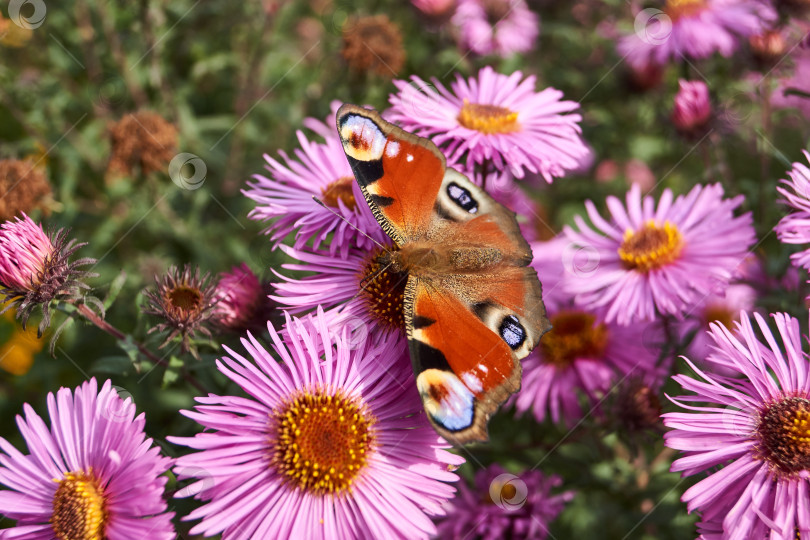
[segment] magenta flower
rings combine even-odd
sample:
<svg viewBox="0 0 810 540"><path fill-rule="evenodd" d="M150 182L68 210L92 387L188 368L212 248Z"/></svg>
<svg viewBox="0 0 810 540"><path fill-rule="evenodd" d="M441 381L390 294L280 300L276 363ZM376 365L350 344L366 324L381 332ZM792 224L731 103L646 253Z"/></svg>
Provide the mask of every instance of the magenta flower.
<svg viewBox="0 0 810 540"><path fill-rule="evenodd" d="M231 356L218 361L218 370L244 389L248 397L210 395L198 398L197 411L182 411L205 428L194 437L169 437L172 442L202 451L178 458L175 471L179 478L197 480L177 494L181 497L194 494L205 503L184 519L202 519L190 532L209 536L222 533L224 538L426 538L437 531L428 516L443 514L442 506L456 490L447 483L458 479L449 469L465 461L445 450L448 446L435 432L424 415L407 355L392 351L387 340L360 338L349 342L347 332L336 333L320 312L316 317L288 320L285 340L270 326L273 348L281 364L251 336L241 341L253 359L247 359L226 348Z"/></svg>
<svg viewBox="0 0 810 540"><path fill-rule="evenodd" d="M588 214L597 231L592 230L579 215L575 219L579 232L567 226L563 232L574 246L590 254L597 261L592 271L572 274L566 285L579 306L595 310L606 309L605 321L626 325L636 321L652 320L659 314L682 318L684 312L711 293L722 294L740 264L744 262L755 236L750 212L736 217L733 212L742 204L743 196L725 199L721 184L696 186L685 196L674 197L669 189L664 190L658 204L650 197L641 198L641 189L635 184L627 194L625 208L616 197L608 197L607 204L613 221L602 219L592 201L585 201Z"/></svg>
<svg viewBox="0 0 810 540"><path fill-rule="evenodd" d="M143 538L172 540L176 537L163 495L171 460L160 455L160 451L144 433L145 418L143 414L135 416L135 406L131 399L122 400L108 379L99 392L94 377L73 391L66 388L47 395L50 429L28 404L24 405L25 417L17 416L17 424L30 452L24 455L0 437L0 483L6 488L0 491L0 514L17 522L15 527L0 530L0 539L23 538L31 540L59 538L102 538L113 540Z"/></svg>
<svg viewBox="0 0 810 540"><path fill-rule="evenodd" d="M570 253L567 242L562 238L549 242L532 244L534 259L532 265L542 277L545 305L552 328L543 338L537 348L523 361L523 379L521 391L512 399L519 412L531 411L539 423L550 417L552 421L572 425L584 416L578 394L585 394L595 410L614 384L627 378L639 379L657 387L665 374L665 369L656 366L662 340L660 331L650 324L623 326L605 322L601 314L576 308L573 304L573 297L565 292L561 284L570 269L565 267Z"/></svg>
<svg viewBox="0 0 810 540"><path fill-rule="evenodd" d="M262 319L261 326L265 325L268 318L266 313L269 309L264 309L269 303L265 289L259 279L246 264L242 263L241 265L233 267L230 272L224 272L220 274L214 292L214 319L217 324L231 330L242 330L254 327L258 319Z"/></svg>
<svg viewBox="0 0 810 540"><path fill-rule="evenodd" d="M674 99L674 106L672 114L672 123L680 133L693 136L702 133L711 118L712 112L708 87L703 81L689 81L683 79L679 81L679 90Z"/></svg>
<svg viewBox="0 0 810 540"><path fill-rule="evenodd" d="M401 80L393 81L400 93L390 95L391 108L388 117L391 121L400 123L403 128L431 138L447 156L450 163L460 163L464 154L463 168L470 170L476 167L489 168L490 164L499 171L509 170L515 177L522 178L526 172L541 174L547 182L564 175L567 170L577 169L590 152L580 137L580 115L571 113L579 107L574 101L561 101L562 92L552 88L535 93L535 76L524 78L519 70L508 76L497 73L488 65L480 71L477 78L463 79L459 75L449 91L436 79L430 84L414 76L411 83Z"/></svg>
<svg viewBox="0 0 810 540"><path fill-rule="evenodd" d="M518 476L508 473L498 464L476 471L474 487L470 488L464 483L459 484L459 495L450 503L447 515L438 522L439 538L458 540L469 538L485 540L497 540L505 538L519 538L529 540L542 540L548 537L548 527L562 511L566 503L574 497L573 490L552 494L563 482L558 475L545 476L538 470L525 471Z"/></svg>
<svg viewBox="0 0 810 540"><path fill-rule="evenodd" d="M515 53L524 53L533 49L539 34L539 17L529 9L524 0L504 0L500 1L478 0L460 0L451 21L458 30L459 45L464 49L479 55L493 54L505 58Z"/></svg>
<svg viewBox="0 0 810 540"><path fill-rule="evenodd" d="M39 307L44 314L38 330L40 336L50 324L50 302L55 299L74 300L82 297L82 291L90 288L81 280L97 275L77 269L81 266L94 263L95 259L85 258L74 261L68 260L83 244L67 238L67 232L63 229L49 235L24 213L22 218L17 217L15 221L7 221L0 225L0 294L8 301L1 313L14 307L24 328L34 308Z"/></svg>
<svg viewBox="0 0 810 540"><path fill-rule="evenodd" d="M682 58L703 59L717 52L728 58L748 37L763 33L776 18L776 13L767 2L759 0L667 0L662 9L648 8L638 13L634 21L635 33L622 38L617 46L619 54L626 58L629 63L639 69L650 64L664 65L672 61L680 62Z"/></svg>
<svg viewBox="0 0 810 540"><path fill-rule="evenodd" d="M295 246L299 248L311 242L316 249L332 234L330 249L333 253L340 248L340 253L345 256L350 246L355 245L363 249L370 249L374 244L352 226L379 240L384 239L384 234L371 213L355 180L338 137L332 115L330 128L313 118L304 122L315 132L326 136L324 143L311 142L300 130L297 137L301 148L295 150L295 160L280 150L283 163L265 155L270 178L257 174L242 193L256 202L258 206L248 214L252 219L271 222L265 232L278 244L291 233L295 233ZM313 201L316 196L325 206Z"/></svg>
<svg viewBox="0 0 810 540"><path fill-rule="evenodd" d="M810 374L807 355L801 348L799 322L782 312L772 315L779 336L774 335L761 315L753 314L763 339L758 338L747 313L735 325L736 333L721 325L713 324L711 333L716 349L707 361L719 367L735 370L743 379L736 379L701 370L687 359L688 364L700 379L684 375L676 375L673 379L692 394L671 401L688 411L663 414L664 424L673 430L664 435L667 446L683 452L683 456L674 462L671 469L687 476L708 472L708 476L687 490L682 497L690 512L699 510L707 533L722 523L723 538L770 538L791 539L810 534L810 493L807 480L810 476Z"/></svg>
<svg viewBox="0 0 810 540"><path fill-rule="evenodd" d="M774 229L780 241L790 244L810 244L810 169L801 162L794 162L793 169L787 172L790 179L781 181L786 186L777 188L780 194L785 197L784 202L796 211L783 217ZM795 266L810 269L810 248L791 255L791 260ZM805 159L810 161L810 153L804 151Z"/></svg>

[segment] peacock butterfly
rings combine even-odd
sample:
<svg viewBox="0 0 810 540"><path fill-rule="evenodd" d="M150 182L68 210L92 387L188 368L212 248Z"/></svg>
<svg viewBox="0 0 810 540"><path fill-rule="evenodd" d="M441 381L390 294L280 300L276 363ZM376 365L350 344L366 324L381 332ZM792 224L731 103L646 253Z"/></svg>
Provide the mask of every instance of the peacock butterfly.
<svg viewBox="0 0 810 540"><path fill-rule="evenodd" d="M532 259L531 248L521 234L514 213L505 208L465 176L446 165L445 157L429 139L421 138L383 120L377 112L345 103L337 112L337 127L347 159L372 213L398 249L384 253L382 263L408 275L403 308L410 353L417 384L428 417L439 434L455 444L487 440L487 420L510 395L520 389L521 359L527 356L550 326L546 316L537 273L528 265Z"/></svg>

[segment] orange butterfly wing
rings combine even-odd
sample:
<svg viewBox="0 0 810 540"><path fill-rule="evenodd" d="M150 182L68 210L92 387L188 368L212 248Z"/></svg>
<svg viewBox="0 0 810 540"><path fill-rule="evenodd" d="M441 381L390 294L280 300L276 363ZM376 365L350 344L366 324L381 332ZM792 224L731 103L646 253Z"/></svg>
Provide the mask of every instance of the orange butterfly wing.
<svg viewBox="0 0 810 540"><path fill-rule="evenodd" d="M404 307L412 363L428 417L441 435L457 444L487 439L486 427L489 416L520 386L520 360L530 353L549 326L542 301L540 283L534 270L527 267L532 258L530 247L520 233L515 215L458 172L447 168L445 158L430 140L414 136L383 120L376 112L345 104L338 110L338 129L348 161L376 219L404 253L410 245L434 246L449 266L409 274Z"/></svg>

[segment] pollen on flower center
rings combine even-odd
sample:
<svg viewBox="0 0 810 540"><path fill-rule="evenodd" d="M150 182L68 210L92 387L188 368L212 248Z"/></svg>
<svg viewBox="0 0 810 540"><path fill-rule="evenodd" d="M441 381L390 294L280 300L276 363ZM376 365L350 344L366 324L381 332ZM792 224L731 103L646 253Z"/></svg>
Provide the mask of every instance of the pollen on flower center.
<svg viewBox="0 0 810 540"><path fill-rule="evenodd" d="M518 122L518 113L503 107L485 104L471 103L465 99L457 118L458 122L464 127L487 134L510 133L520 129Z"/></svg>
<svg viewBox="0 0 810 540"><path fill-rule="evenodd" d="M769 462L774 470L785 475L791 475L803 471L810 470L810 400L799 397L787 397L770 405L761 412L756 430L759 440L758 449L758 457Z"/></svg>
<svg viewBox="0 0 810 540"><path fill-rule="evenodd" d="M384 257L385 252L377 249L369 258L360 275L361 296L365 299L369 314L385 328L404 330L405 324L403 309L404 296L408 275L394 270Z"/></svg>
<svg viewBox="0 0 810 540"><path fill-rule="evenodd" d="M50 521L53 528L55 537L61 540L81 539L86 540L100 540L105 538L105 530L107 517L106 506L103 492L92 472L87 473L80 471L68 473L61 480L54 496L53 505L53 513Z"/></svg>
<svg viewBox="0 0 810 540"><path fill-rule="evenodd" d="M330 183L321 190L323 203L330 207L337 208L339 199L349 210L354 210L356 206L356 202L353 191L354 178L349 176L339 178Z"/></svg>
<svg viewBox="0 0 810 540"><path fill-rule="evenodd" d="M706 8L706 0L667 0L664 10L667 15L674 21L681 17L694 15Z"/></svg>
<svg viewBox="0 0 810 540"><path fill-rule="evenodd" d="M562 369L567 368L576 358L598 358L602 356L607 343L608 333L606 326L602 323L598 323L593 315L577 311L563 311L551 318L552 329L541 339L539 347L543 360Z"/></svg>
<svg viewBox="0 0 810 540"><path fill-rule="evenodd" d="M319 390L302 392L293 400L274 411L272 427L275 447L272 460L275 467L288 481L302 489L315 494L338 493L349 490L358 474L366 465L369 454L374 444L373 427L376 420L361 403L340 393L329 393Z"/></svg>
<svg viewBox="0 0 810 540"><path fill-rule="evenodd" d="M683 246L682 236L677 227L668 221L660 228L654 221L650 220L639 231L627 230L618 253L626 268L646 272L659 268L672 262L679 257Z"/></svg>
<svg viewBox="0 0 810 540"><path fill-rule="evenodd" d="M168 297L171 305L178 309L186 311L191 311L200 307L202 300L202 296L198 290L191 288L181 286L173 289L168 292Z"/></svg>

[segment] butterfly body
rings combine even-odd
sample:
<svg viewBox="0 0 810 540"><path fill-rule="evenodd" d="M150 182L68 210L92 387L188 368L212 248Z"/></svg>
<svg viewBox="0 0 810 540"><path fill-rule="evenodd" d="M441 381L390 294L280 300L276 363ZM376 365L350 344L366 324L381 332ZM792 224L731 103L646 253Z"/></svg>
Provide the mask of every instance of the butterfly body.
<svg viewBox="0 0 810 540"><path fill-rule="evenodd" d="M520 359L529 354L549 327L541 297L541 287L535 271L527 266L532 260L531 249L521 235L514 214L457 171L446 167L445 159L432 142L406 132L383 120L376 112L345 104L338 112L337 126L347 158L373 214L397 247L381 255L380 263L407 277L403 310L412 363L427 415L439 433L454 443L487 440L487 420L500 404L520 388Z"/></svg>

